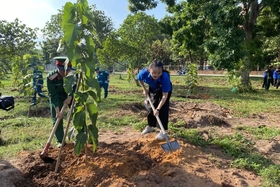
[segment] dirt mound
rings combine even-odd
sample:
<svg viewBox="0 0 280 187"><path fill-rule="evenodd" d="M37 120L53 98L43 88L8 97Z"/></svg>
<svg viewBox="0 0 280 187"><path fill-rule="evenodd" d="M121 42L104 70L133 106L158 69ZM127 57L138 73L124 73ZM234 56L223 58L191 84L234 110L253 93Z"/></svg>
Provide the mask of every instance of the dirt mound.
<svg viewBox="0 0 280 187"><path fill-rule="evenodd" d="M99 134L99 144L96 152L92 152L92 145L87 145L87 157L84 150L78 157L74 153L73 143L69 142L63 149L58 173L54 172L56 163L44 163L39 156L41 151L31 153L27 152L21 153L18 160L13 160L8 162L4 161L0 162L0 175L1 187L19 186L22 187L35 187L39 186L52 187L58 186L77 187L81 186L86 187L105 187L109 186L116 187L140 187L144 186L148 187L167 186L174 187L181 186L188 187L201 186L205 187L258 186L261 180L258 176L245 170L230 168L230 159L221 152L219 148L211 146L207 149L203 149L189 144L181 139L176 139L180 145L180 149L171 153L164 152L160 145L167 142L155 140L156 132L144 135L130 127L125 127L117 132L109 131L101 131ZM189 128L200 128L201 132L206 132L208 127L218 126L222 128L224 133L230 133L233 126L232 114L230 110L211 103L199 103L171 102L170 119L171 122L182 122L180 127ZM140 118L145 119L145 108L139 103L132 104L124 104L121 110L116 112L116 116L126 115L138 113ZM49 157L57 159L59 150L58 148L49 148ZM279 144L272 144L266 149L271 150L279 147ZM248 119L243 120L248 125ZM265 117L259 120L265 120Z"/></svg>
<svg viewBox="0 0 280 187"><path fill-rule="evenodd" d="M212 103L205 103L197 104L199 103L194 103L174 102L176 103L171 103L171 105L170 120L175 123L179 120L183 121L184 123L182 126L186 128L193 128L209 126L230 126L227 121L228 118L231 118L232 114L230 110L214 104Z"/></svg>
<svg viewBox="0 0 280 187"><path fill-rule="evenodd" d="M159 141L154 139L156 133L141 136L139 132L136 132L131 129L125 129L120 133L114 133L109 131L101 133L99 146L96 152L92 153L92 147L89 145L87 149L88 154L87 159L84 152L77 156L74 153L73 144L69 143L63 148L60 167L58 173L54 173L55 167L55 163L49 164L42 161L39 156L40 152L28 153L22 153L20 159L12 162L15 167L22 172L22 176L28 182L22 183L22 178L13 184L16 186L44 186L48 187L55 186L89 186L87 187L97 186L101 187L106 186L146 186L150 187L155 186L222 186L257 186L261 180L252 173L244 171L229 168L225 169L216 167L209 159L209 155L205 153L200 149L179 140L178 139L181 149L171 153L167 153L161 148L160 144L165 144L165 141ZM53 148L49 150L49 157L57 159L59 148Z"/></svg>

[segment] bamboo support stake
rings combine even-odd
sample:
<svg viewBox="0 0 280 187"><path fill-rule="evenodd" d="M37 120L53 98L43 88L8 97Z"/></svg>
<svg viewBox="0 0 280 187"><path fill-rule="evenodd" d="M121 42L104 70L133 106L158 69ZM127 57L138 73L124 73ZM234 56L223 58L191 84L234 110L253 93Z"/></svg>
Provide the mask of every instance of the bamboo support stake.
<svg viewBox="0 0 280 187"><path fill-rule="evenodd" d="M58 172L58 168L60 163L60 159L64 143L65 143L65 141L69 127L72 117L72 115L74 108L75 105L74 94L72 100L71 108L68 114L67 119L67 124L66 128L62 142L62 146L60 148L57 161L56 163L55 172L56 173ZM76 93L79 89L80 84L82 76L82 71L79 75L77 86L75 92Z"/></svg>

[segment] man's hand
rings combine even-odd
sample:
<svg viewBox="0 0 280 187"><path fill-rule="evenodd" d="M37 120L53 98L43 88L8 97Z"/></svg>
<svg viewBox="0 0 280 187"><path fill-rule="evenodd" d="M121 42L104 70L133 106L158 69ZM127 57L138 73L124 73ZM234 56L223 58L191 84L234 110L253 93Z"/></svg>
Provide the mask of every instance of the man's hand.
<svg viewBox="0 0 280 187"><path fill-rule="evenodd" d="M143 89L143 93L146 98L148 95L148 91L145 89Z"/></svg>
<svg viewBox="0 0 280 187"><path fill-rule="evenodd" d="M73 96L68 96L66 100L64 101L64 105L65 104L69 105L71 103L72 97Z"/></svg>
<svg viewBox="0 0 280 187"><path fill-rule="evenodd" d="M59 107L57 107L55 108L56 112L56 119L62 119L62 117L63 117L60 113Z"/></svg>

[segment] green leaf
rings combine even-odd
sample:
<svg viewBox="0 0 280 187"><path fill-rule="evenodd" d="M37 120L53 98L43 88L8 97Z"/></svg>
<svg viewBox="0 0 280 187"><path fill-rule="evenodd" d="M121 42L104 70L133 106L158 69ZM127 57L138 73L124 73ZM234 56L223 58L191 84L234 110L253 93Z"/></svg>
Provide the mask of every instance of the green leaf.
<svg viewBox="0 0 280 187"><path fill-rule="evenodd" d="M93 55L94 50L95 52L95 45L93 40L92 37L85 37L86 44L89 51L93 53L91 54L89 55Z"/></svg>
<svg viewBox="0 0 280 187"><path fill-rule="evenodd" d="M86 114L84 110L84 107L80 106L78 106L76 111L73 116L73 123L77 131L82 130L83 127L86 126Z"/></svg>
<svg viewBox="0 0 280 187"><path fill-rule="evenodd" d="M77 92L75 95L75 99L78 103L85 104L88 98L89 94L86 92Z"/></svg>
<svg viewBox="0 0 280 187"><path fill-rule="evenodd" d="M64 11L62 19L62 26L63 28L66 23L70 23L74 20L75 14L75 7L71 2L67 2L64 7Z"/></svg>
<svg viewBox="0 0 280 187"><path fill-rule="evenodd" d="M91 143L92 142L93 144L93 151L96 151L96 149L98 145L98 129L94 124L93 126L92 124L88 126L89 138Z"/></svg>
<svg viewBox="0 0 280 187"><path fill-rule="evenodd" d="M89 87L94 88L96 89L97 93L97 99L95 100L100 101L101 95L101 89L98 82L96 78L92 78L90 79L86 79L86 83ZM96 96L93 95L91 95L94 100L94 98ZM89 94L91 94L90 92Z"/></svg>
<svg viewBox="0 0 280 187"><path fill-rule="evenodd" d="M98 109L96 104L92 102L88 103L87 102L86 106L90 119L92 123L92 125L96 125L97 118L98 114Z"/></svg>
<svg viewBox="0 0 280 187"><path fill-rule="evenodd" d="M86 77L93 78L94 76L95 63L91 60L84 60L83 64L82 62L81 65L82 69L85 73Z"/></svg>
<svg viewBox="0 0 280 187"><path fill-rule="evenodd" d="M87 140L87 135L83 132L79 132L76 137L74 148L74 151L76 155L79 155L83 149L85 144Z"/></svg>
<svg viewBox="0 0 280 187"><path fill-rule="evenodd" d="M69 55L68 58L71 59L71 62L74 67L77 67L77 62L82 59L82 55L81 57L82 51L79 45L76 45L73 47L70 48L73 50L73 53L69 52L72 50L68 49L71 50L66 54Z"/></svg>
<svg viewBox="0 0 280 187"><path fill-rule="evenodd" d="M87 24L88 20L88 18L86 16L82 15L82 24L85 25Z"/></svg>
<svg viewBox="0 0 280 187"><path fill-rule="evenodd" d="M67 46L73 46L75 41L76 41L77 37L81 34L82 30L78 23L75 24L71 23L65 23L63 27L64 37L65 41Z"/></svg>
<svg viewBox="0 0 280 187"><path fill-rule="evenodd" d="M84 8L88 8L89 6L87 0L80 0L80 1Z"/></svg>
<svg viewBox="0 0 280 187"><path fill-rule="evenodd" d="M95 92L91 90L89 90L88 93L94 100L95 101L99 102L100 100L100 95L101 95L99 92L99 96L98 98L98 94Z"/></svg>
<svg viewBox="0 0 280 187"><path fill-rule="evenodd" d="M68 75L70 76L63 77L64 81L64 89L67 94L68 94L69 92L70 94L73 89L73 85L75 85L76 79L77 78L73 75Z"/></svg>
<svg viewBox="0 0 280 187"><path fill-rule="evenodd" d="M69 131L68 130L67 136L69 141L71 141L73 138L76 131L75 127L73 125Z"/></svg>

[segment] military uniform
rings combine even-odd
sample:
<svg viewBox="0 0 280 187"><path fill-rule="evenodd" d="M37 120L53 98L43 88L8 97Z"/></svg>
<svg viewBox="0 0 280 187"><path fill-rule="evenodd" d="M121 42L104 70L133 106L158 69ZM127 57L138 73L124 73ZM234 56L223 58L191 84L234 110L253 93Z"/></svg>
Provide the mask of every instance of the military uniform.
<svg viewBox="0 0 280 187"><path fill-rule="evenodd" d="M63 86L64 84L63 77L59 74L58 69L56 69L48 74L47 78L47 82L48 94L50 98L50 107L53 124L54 125L57 119L56 118L56 112L55 108L58 107L59 107L60 111L63 106L64 101L67 99L68 95L65 91ZM63 125L63 121L62 118L59 124L55 133L57 140L57 142L62 143L63 138L64 134ZM73 96L73 92L69 94Z"/></svg>

